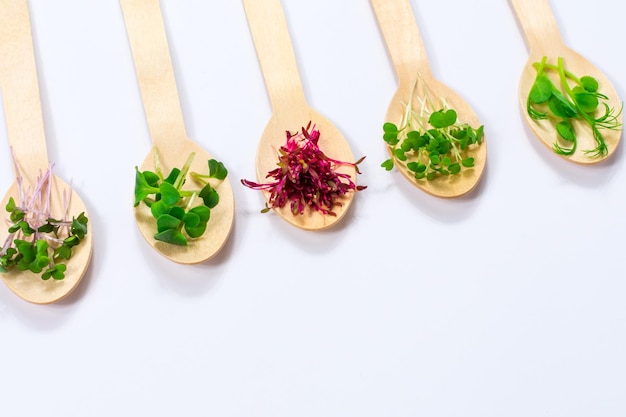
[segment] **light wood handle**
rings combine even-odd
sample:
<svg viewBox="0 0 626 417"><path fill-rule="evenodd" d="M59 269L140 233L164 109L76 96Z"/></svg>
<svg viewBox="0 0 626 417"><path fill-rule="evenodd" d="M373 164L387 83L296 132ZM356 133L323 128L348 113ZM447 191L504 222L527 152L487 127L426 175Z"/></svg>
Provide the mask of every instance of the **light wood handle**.
<svg viewBox="0 0 626 417"><path fill-rule="evenodd" d="M302 85L282 5L280 0L243 0L245 11L270 100L274 112L281 109L301 108L306 102Z"/></svg>
<svg viewBox="0 0 626 417"><path fill-rule="evenodd" d="M142 97L145 112L153 145L160 148L170 146L173 141L183 141L187 139L182 113L161 10L159 0L120 0Z"/></svg>
<svg viewBox="0 0 626 417"><path fill-rule="evenodd" d="M32 184L38 173L48 168L48 160L34 49L27 0L0 0L0 85L4 107L9 143L19 161L21 173Z"/></svg>
<svg viewBox="0 0 626 417"><path fill-rule="evenodd" d="M427 57L411 5L410 0L369 0L372 6L380 27L400 83L414 83L417 72L429 78L431 74Z"/></svg>
<svg viewBox="0 0 626 417"><path fill-rule="evenodd" d="M511 0L514 9L525 35L531 53L535 53L550 54L550 51L559 49L564 47L560 34L557 23L550 7L548 0Z"/></svg>

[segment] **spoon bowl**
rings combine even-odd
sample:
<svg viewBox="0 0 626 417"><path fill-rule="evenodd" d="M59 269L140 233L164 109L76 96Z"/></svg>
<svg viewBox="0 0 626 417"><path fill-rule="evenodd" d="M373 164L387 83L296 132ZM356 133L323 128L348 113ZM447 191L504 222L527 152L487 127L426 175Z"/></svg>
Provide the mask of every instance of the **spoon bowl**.
<svg viewBox="0 0 626 417"><path fill-rule="evenodd" d="M73 248L72 257L66 264L65 278L61 280L50 279L45 281L38 276L29 271L12 270L0 275L9 289L25 300L35 304L50 304L61 300L66 297L78 286L88 267L92 252L93 244L91 226L89 231L79 245ZM64 194L71 190L68 184L53 175L51 195L51 213L62 213L64 208ZM68 212L77 215L84 212L89 219L89 215L85 205L76 192L71 192L70 202ZM4 210L10 198L16 199L18 195L18 185L15 181L10 187L0 204L0 208ZM0 244L4 242L8 234L7 228L3 226L0 230Z"/></svg>
<svg viewBox="0 0 626 417"><path fill-rule="evenodd" d="M260 183L265 182L267 173L275 169L279 156L278 149L286 144L286 130L294 134L310 123L320 131L319 148L329 157L340 161L353 162L353 156L347 141L341 133L331 122L309 107L305 99L284 14L280 0L243 0L248 21L272 106L273 112L259 142L256 160L257 178ZM319 230L326 229L336 224L344 217L350 206L355 192L349 192L335 202L340 204L332 209L336 216L325 215L307 207L303 214L293 215L288 205L273 210L289 223L304 230ZM336 171L350 175L352 181L356 184L356 168L349 166L340 166ZM265 197L269 201L270 192L264 192Z"/></svg>
<svg viewBox="0 0 626 417"><path fill-rule="evenodd" d="M11 197L19 204L24 194L34 189L37 182L37 176L46 171L49 165L48 160L29 13L27 0L0 0L0 81L9 143L13 152L16 181L12 184L0 203L0 209L3 214L0 223L0 248L10 234L4 219L8 217L5 208ZM77 286L87 270L91 257L93 245L91 224L88 224L88 232L77 246L73 247L71 259L63 262L66 266L65 277L61 280L52 279L44 280L38 275L28 271L11 270L0 275L5 284L17 295L27 301L37 304L49 304L67 297ZM62 180L53 174L49 183L50 201L50 216L59 219L76 217L82 213L89 217L84 201Z"/></svg>
<svg viewBox="0 0 626 417"><path fill-rule="evenodd" d="M159 0L120 0L149 128L152 139L153 149L144 160L140 170L155 171L154 152L158 153L161 168L166 175L173 168L182 168L190 154L195 153L189 172L208 173L208 160L213 159L207 151L187 137L162 15ZM158 253L175 262L183 264L195 264L203 262L213 257L223 248L229 237L234 220L234 198L230 182L227 178L215 187L219 195L219 204L211 210L211 214L205 233L198 238L188 240L187 246L179 246L155 240L156 222L147 206L143 203L135 207L135 217L139 230L146 240ZM186 185L197 181L188 177ZM197 188L202 188L198 182Z"/></svg>
<svg viewBox="0 0 626 417"><path fill-rule="evenodd" d="M537 138L552 151L557 135L554 125L548 120L536 120L530 117L526 109L528 96L536 78L537 72L533 64L541 61L544 56L548 58L551 63L556 63L557 58L563 58L566 69L579 77L586 76L592 76L598 81L599 87L598 91L609 97L607 104L618 111L623 106L617 92L609 79L593 64L580 54L566 46L561 39L557 24L547 0L511 0L512 4L525 34L530 51L529 58L522 72L520 79L518 92L520 107L525 120ZM608 150L607 154L601 157L591 158L585 154L584 150L590 150L597 146L591 130L584 122L578 119L573 119L572 124L576 133L578 145L574 155L558 155L569 161L585 165L599 163L613 155L621 139L621 130L601 129ZM548 74L554 84L560 86L558 75ZM619 118L620 124L622 120L621 114Z"/></svg>
<svg viewBox="0 0 626 417"><path fill-rule="evenodd" d="M150 208L143 204L138 205L134 210L137 225L141 233L149 245L153 246L160 254L173 261L182 264L195 264L203 262L218 254L227 241L234 221L234 198L232 188L227 178L217 188L221 202L211 210L211 217L208 223L206 232L199 238L189 240L187 246L178 246L155 240L154 237L156 230L155 220L151 213ZM191 153L195 153L189 172L207 173L208 169L207 161L212 159L211 155L199 145L189 140L183 140L178 143L175 149L158 149L160 164L165 173L176 167L180 168ZM155 171L154 149L143 161L140 171ZM195 183L194 179L188 178L188 183ZM197 183L194 187L202 188L201 184Z"/></svg>
<svg viewBox="0 0 626 417"><path fill-rule="evenodd" d="M398 77L399 84L388 108L385 120L400 127L404 117L407 103L419 103L426 99L432 101L434 107L453 109L457 112L459 122L466 123L476 129L481 124L473 109L456 93L432 75L416 21L409 0L370 0L375 13ZM482 177L487 157L487 148L484 136L482 142L479 146L470 146L464 152L464 157L474 157L474 167L462 170L458 175L439 176L431 180L415 180L415 173L402 165L396 163L396 167L410 183L431 195L443 198L459 197L468 193L476 187Z"/></svg>
<svg viewBox="0 0 626 417"><path fill-rule="evenodd" d="M268 172L276 168L276 163L278 159L278 149L285 144L286 139L285 126L293 126L289 131L293 133L312 121L321 133L318 145L328 157L342 161L353 161L353 155L346 140L335 126L321 115L312 109L285 116L274 115L265 128L257 149L257 177L260 182L264 181ZM347 212L353 200L354 192L349 192L337 200L338 205L333 210L336 216L325 215L306 207L304 213L296 216L292 214L289 205L273 210L289 223L304 230L321 230L329 228L341 220ZM356 183L356 173L354 168L349 166L339 166L336 171L350 175L352 181ZM269 202L269 193L264 191L265 195Z"/></svg>
<svg viewBox="0 0 626 417"><path fill-rule="evenodd" d="M436 98L446 104L446 108L454 109L457 113L461 122L466 123L473 127L477 127L481 125L480 121L470 105L461 97L448 87L434 78L430 76L427 82L424 78L424 83L419 83L415 89L409 85L400 85L393 97L388 108L385 119L399 125L404 116L404 109L409 100L416 102L427 95ZM468 147L464 154L465 157L473 157L475 162L473 169L464 169L458 175L440 176L432 180L420 180L416 181L414 172L399 164L395 166L407 180L420 189L431 195L442 198L453 198L462 196L470 192L478 185L483 173L487 157L487 148L484 138L481 146Z"/></svg>

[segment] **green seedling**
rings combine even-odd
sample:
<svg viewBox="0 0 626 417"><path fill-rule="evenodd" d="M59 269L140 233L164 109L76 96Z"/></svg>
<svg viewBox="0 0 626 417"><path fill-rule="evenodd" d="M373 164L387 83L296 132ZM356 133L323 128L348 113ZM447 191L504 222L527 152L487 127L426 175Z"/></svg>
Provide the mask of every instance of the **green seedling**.
<svg viewBox="0 0 626 417"><path fill-rule="evenodd" d="M412 107L413 90L401 125L387 122L383 124L383 138L392 156L380 165L388 171L392 170L396 164L401 164L413 173L416 181L427 180L433 180L439 177L459 174L464 169L474 167L474 158L465 155L468 148L480 145L484 134L482 125L475 129L466 123L460 123L456 111L444 105L437 109L428 97L423 100L423 106L418 114ZM442 98L441 102L446 103Z"/></svg>
<svg viewBox="0 0 626 417"><path fill-rule="evenodd" d="M47 191L51 185L52 178L51 167L40 177L32 195L28 195L24 192L20 175L18 181L20 201L16 202L14 198L10 197L5 209L8 214L8 235L3 245L0 249L0 273L6 273L14 270L23 271L30 271L35 274L40 274L43 280L53 279L60 280L65 278L66 265L62 262L67 261L71 258L73 250L85 237L88 231L88 220L85 214L81 213L71 220L52 218L50 214L50 195Z"/></svg>
<svg viewBox="0 0 626 417"><path fill-rule="evenodd" d="M608 104L609 97L599 92L599 82L591 76L578 77L565 69L563 58L559 57L556 65L547 64L547 57L543 56L542 61L532 64L538 73L527 97L527 111L530 117L535 120L550 120L553 124L558 138L553 145L554 153L565 156L570 156L574 154L577 148L577 136L572 121L577 120L585 122L591 130L596 144L595 148L582 151L590 158L605 157L608 153L608 148L600 129L620 130L622 125L619 119L623 106L617 111ZM550 72L558 74L560 89L555 85L549 77Z"/></svg>
<svg viewBox="0 0 626 417"><path fill-rule="evenodd" d="M152 215L156 221L156 232L154 236L156 240L179 246L186 246L189 239L199 238L205 233L212 209L219 204L219 195L216 188L227 176L228 172L222 163L212 159L208 161L208 174L189 173L189 170L195 154L191 153L182 169L173 168L167 176L163 175L155 148L155 171L141 171L136 167L134 207L142 203L149 207ZM203 186L194 190L183 189L188 173L195 181ZM202 204L195 204L199 198ZM213 186L209 181L214 180Z"/></svg>

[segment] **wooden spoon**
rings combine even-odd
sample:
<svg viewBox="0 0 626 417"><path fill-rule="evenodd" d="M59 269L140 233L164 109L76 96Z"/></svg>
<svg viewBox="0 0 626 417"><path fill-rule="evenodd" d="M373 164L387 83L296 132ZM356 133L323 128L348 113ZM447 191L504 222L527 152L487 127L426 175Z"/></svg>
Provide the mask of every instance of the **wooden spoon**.
<svg viewBox="0 0 626 417"><path fill-rule="evenodd" d="M27 0L0 0L0 80L9 142L18 163L15 167L16 179L0 203L0 208L6 216L4 209L12 196L18 202L18 174L22 177L23 189L34 189L38 176L49 168L35 58ZM37 304L49 304L60 300L69 295L77 286L86 272L91 256L93 245L91 224L88 233L78 246L74 247L71 259L66 263L67 269L63 280L50 279L45 281L31 271L11 271L1 275L4 282L13 292L25 300ZM68 216L77 216L83 212L89 217L85 205L81 199L64 181L53 175L51 183L50 213L54 216L62 217L64 212L64 192L70 199ZM8 228L3 220L0 225L0 246L4 243L8 235Z"/></svg>
<svg viewBox="0 0 626 417"><path fill-rule="evenodd" d="M330 157L341 161L354 162L352 153L347 142L337 128L321 115L308 106L304 94L284 14L280 0L243 0L244 6L273 111L272 115L263 133L257 151L256 165L258 182L265 182L267 173L275 168L278 160L278 149L286 143L286 130L294 133L307 126L310 121L317 126L321 135L318 143L321 150ZM307 209L302 215L293 216L288 203L285 207L274 209L281 217L294 226L307 230L322 230L332 226L342 219L351 204L354 195L351 191L339 200L342 206L333 209L336 217L321 214L316 211ZM354 167L340 167L337 171L348 173L356 184L356 173ZM269 193L264 192L266 198L269 199Z"/></svg>
<svg viewBox="0 0 626 417"><path fill-rule="evenodd" d="M466 123L477 129L481 124L473 110L462 98L432 75L425 51L409 0L370 0L377 18L398 78L399 86L388 108L385 120L399 126L405 113L405 105L411 101L415 104L429 96L436 104L441 105L441 101L445 102L448 108L456 110L459 122ZM467 156L475 158L475 166L471 169L464 169L458 175L442 176L432 180L415 180L414 173L402 166L396 165L402 174L413 184L424 191L434 196L448 198L461 196L471 191L478 183L484 170L487 152L485 138L482 144L468 151Z"/></svg>
<svg viewBox="0 0 626 417"><path fill-rule="evenodd" d="M181 168L191 153L195 151L195 157L191 166L190 172L208 173L207 161L212 158L210 154L187 137L160 7L158 0L120 0L123 12L145 110L153 145L158 151L161 165L166 174L174 167ZM230 182L227 179L216 188L220 198L219 204L212 210L207 230L204 235L196 239L190 239L187 246L179 246L154 240L156 222L147 206L141 204L135 208L135 216L139 228L148 243L164 256L173 261L183 264L194 264L208 260L220 251L228 239L234 219L234 198ZM141 167L142 171L155 169L154 151L150 150Z"/></svg>
<svg viewBox="0 0 626 417"><path fill-rule="evenodd" d="M537 72L533 67L533 63L541 61L542 57L548 57L549 62L555 64L558 57L563 57L567 70L579 76L589 75L597 79L599 84L599 91L609 97L609 105L615 109L619 110L622 104L615 89L609 80L600 70L579 54L565 46L561 38L556 21L549 6L548 0L511 0L512 4L525 34L530 51L530 55L521 77L519 87L519 97L521 109L528 124L540 141L552 150L557 137L555 129L551 122L546 120L538 121L531 118L526 110L528 95L536 77ZM616 149L621 137L621 130L600 130L608 147L608 154L602 157L590 158L583 151L594 149L596 144L591 131L587 125L575 119L573 124L576 131L578 144L576 152L570 156L561 156L568 160L582 164L592 164L600 162L612 155ZM556 76L553 80L556 86L561 85ZM620 115L620 124L623 119Z"/></svg>

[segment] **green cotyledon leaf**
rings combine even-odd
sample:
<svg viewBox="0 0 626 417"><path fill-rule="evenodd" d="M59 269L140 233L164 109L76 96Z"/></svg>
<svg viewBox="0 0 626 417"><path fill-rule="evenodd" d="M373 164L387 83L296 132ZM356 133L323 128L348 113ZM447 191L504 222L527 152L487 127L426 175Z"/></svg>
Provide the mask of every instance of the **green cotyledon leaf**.
<svg viewBox="0 0 626 417"><path fill-rule="evenodd" d="M530 101L536 104L540 104L544 103L549 100L552 95L554 88L553 84L548 77L544 74L537 75L537 77L530 91L529 96Z"/></svg>

